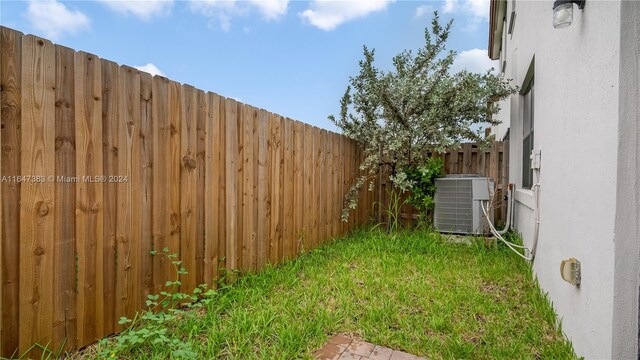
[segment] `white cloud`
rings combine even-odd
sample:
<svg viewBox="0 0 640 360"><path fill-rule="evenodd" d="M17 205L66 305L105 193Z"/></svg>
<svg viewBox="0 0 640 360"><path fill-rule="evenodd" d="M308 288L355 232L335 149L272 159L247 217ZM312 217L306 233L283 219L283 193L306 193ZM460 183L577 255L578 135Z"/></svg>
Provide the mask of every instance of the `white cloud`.
<svg viewBox="0 0 640 360"><path fill-rule="evenodd" d="M432 6L428 5L421 5L416 8L415 17L418 18L425 16L425 15L433 13L434 9Z"/></svg>
<svg viewBox="0 0 640 360"><path fill-rule="evenodd" d="M442 12L445 13L454 13L452 12L466 13L474 17L485 20L489 19L489 0L445 0L444 5L442 5Z"/></svg>
<svg viewBox="0 0 640 360"><path fill-rule="evenodd" d="M199 13L207 17L211 20L211 25L218 25L223 31L229 31L233 17L240 16L244 16L254 12L260 13L265 20L278 20L287 14L289 0L249 0L245 1L227 0L191 0L190 5L190 9L194 12Z"/></svg>
<svg viewBox="0 0 640 360"><path fill-rule="evenodd" d="M149 20L155 16L160 16L169 14L173 5L173 0L98 0L107 5L112 10L119 13L127 15L130 14L135 16L145 21Z"/></svg>
<svg viewBox="0 0 640 360"><path fill-rule="evenodd" d="M368 1L358 0L339 1L331 0L313 0L309 8L299 14L311 24L323 30L329 31L346 22L357 18L362 17L374 12L385 10L389 4L395 0L366 0Z"/></svg>
<svg viewBox="0 0 640 360"><path fill-rule="evenodd" d="M28 19L34 28L44 32L45 36L52 39L57 39L65 33L74 34L81 30L90 28L90 20L85 14L78 10L70 10L63 4L55 0L51 0L37 1L31 0L28 5L27 14Z"/></svg>
<svg viewBox="0 0 640 360"><path fill-rule="evenodd" d="M490 4L490 0L446 0L442 7L442 13L455 13L467 15L470 19L465 30L470 31L474 31L480 22L488 21L489 16Z"/></svg>
<svg viewBox="0 0 640 360"><path fill-rule="evenodd" d="M488 55L487 49L481 49L476 48L460 52L456 57L450 69L454 72L460 71L465 69L471 72L476 72L483 73L491 68L498 69L498 61L494 61L489 58Z"/></svg>
<svg viewBox="0 0 640 360"><path fill-rule="evenodd" d="M275 20L279 19L287 13L288 5L289 0L249 0L249 2L255 6L261 13L265 19L270 20Z"/></svg>
<svg viewBox="0 0 640 360"><path fill-rule="evenodd" d="M456 7L457 0L445 0L445 3L443 4L442 11L445 13L449 13L453 12Z"/></svg>
<svg viewBox="0 0 640 360"><path fill-rule="evenodd" d="M157 75L161 76L166 77L166 76L157 66L152 63L148 63L145 65L139 66L135 66L136 69L149 73L154 76Z"/></svg>

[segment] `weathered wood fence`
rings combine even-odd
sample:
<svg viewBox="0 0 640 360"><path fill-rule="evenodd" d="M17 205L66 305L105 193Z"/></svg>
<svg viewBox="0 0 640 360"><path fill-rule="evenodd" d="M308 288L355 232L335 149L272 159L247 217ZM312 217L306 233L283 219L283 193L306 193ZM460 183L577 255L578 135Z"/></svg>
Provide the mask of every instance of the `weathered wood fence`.
<svg viewBox="0 0 640 360"><path fill-rule="evenodd" d="M509 145L508 141L494 141L487 147L481 147L473 143L465 143L460 148L454 149L449 149L444 153L433 153L431 156L442 158L444 163L444 169L446 174L477 174L488 177L493 179L496 187L496 193L494 205L494 221L497 223L505 223L507 215L506 208L506 203L503 199L504 191L506 191L509 181L508 177L509 171L508 167L509 161ZM400 216L406 225L418 217L415 209L409 205L405 204L401 210ZM385 205L389 202L388 193L388 180L383 177L380 182L380 188L378 201Z"/></svg>
<svg viewBox="0 0 640 360"><path fill-rule="evenodd" d="M189 274L182 276L183 291L189 291L201 283L213 283L220 269L250 271L291 258L329 239L344 234L366 220L374 200L371 192L363 191L358 211L352 212L349 224L340 221L344 195L357 175L360 154L354 143L345 137L201 90L57 45L43 39L1 27L1 113L0 270L0 355L9 356L36 343L69 349L84 346L119 330L117 319L142 309L148 294L159 293L174 274L167 258L150 256L151 249L177 252Z"/></svg>

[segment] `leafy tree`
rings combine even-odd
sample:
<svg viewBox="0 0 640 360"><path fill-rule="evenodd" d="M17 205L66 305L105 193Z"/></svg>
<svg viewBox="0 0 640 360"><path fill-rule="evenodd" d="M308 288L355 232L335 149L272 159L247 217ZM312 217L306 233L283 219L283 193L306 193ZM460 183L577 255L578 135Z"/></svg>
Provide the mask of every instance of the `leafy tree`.
<svg viewBox="0 0 640 360"><path fill-rule="evenodd" d="M407 49L394 57L392 70L386 72L374 66L375 50L364 47L364 59L359 61L360 73L350 79L350 84L341 100L341 111L337 117L332 115L328 117L347 136L357 141L364 154L364 160L360 168L361 174L346 196L342 217L345 222L348 218L349 208L356 209L358 193L363 186L368 185L371 191L375 176L381 168L386 167L392 184L402 191L410 190L415 183L409 178L409 174L426 165L432 151L443 152L448 148L459 146L462 141L483 141L481 131L472 131L472 125L486 122L496 124L491 116L499 111L498 106L491 105L517 91L507 80L489 71L483 74L461 71L453 74L450 69L457 53L446 50L446 44L452 25L452 20L442 27L436 11L430 27L425 29L425 45L415 53Z"/></svg>

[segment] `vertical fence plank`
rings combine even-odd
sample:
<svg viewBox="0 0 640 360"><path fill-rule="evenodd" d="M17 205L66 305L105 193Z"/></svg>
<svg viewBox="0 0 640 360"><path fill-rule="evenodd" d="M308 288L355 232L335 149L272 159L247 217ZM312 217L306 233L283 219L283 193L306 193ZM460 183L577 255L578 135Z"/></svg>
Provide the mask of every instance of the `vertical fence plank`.
<svg viewBox="0 0 640 360"><path fill-rule="evenodd" d="M486 170L486 152L484 148L479 148L478 151L478 164L477 168L478 174L485 176L487 175Z"/></svg>
<svg viewBox="0 0 640 360"><path fill-rule="evenodd" d="M131 179L134 197L132 201L135 207L133 213L140 223L138 232L132 235L133 244L139 244L140 264L139 276L143 289L139 295L139 303L144 305L148 295L152 294L154 290L153 273L153 258L150 253L153 247L153 175L153 118L152 77L147 73L140 73L140 113L137 138L134 135L134 147L138 151L132 155L133 163L133 174Z"/></svg>
<svg viewBox="0 0 640 360"><path fill-rule="evenodd" d="M20 229L20 313L20 347L26 349L34 343L52 339L53 311L53 267L54 243L51 235L54 231L54 183L46 180L42 182L29 180L21 186ZM47 177L55 173L55 49L53 43L28 35L23 38L22 49L22 96L21 167L24 175ZM29 356L39 357L40 351L34 350Z"/></svg>
<svg viewBox="0 0 640 360"><path fill-rule="evenodd" d="M171 150L170 145L173 130L171 127L169 109L169 81L165 78L155 76L152 80L152 113L153 134L152 147L153 151L152 158L152 191L153 195L152 200L153 209L152 214L153 250L159 253L153 257L153 275L154 293L158 294L164 289L164 285L169 277L170 265L169 260L160 254L165 248L169 248L169 241L172 230L171 226L173 219L170 206L170 168ZM178 249L169 249L174 252Z"/></svg>
<svg viewBox="0 0 640 360"><path fill-rule="evenodd" d="M185 116L185 110L182 95L182 88L181 84L174 81L169 81L169 130L170 139L167 143L159 145L169 148L169 156L164 160L168 162L168 176L162 180L168 182L168 215L170 216L169 227L168 247L170 253L177 253L181 258L181 240L180 242L182 223L181 192L182 160L181 153L182 123ZM165 282L176 278L175 270L170 265L168 273L168 277L160 284L164 286ZM181 281L184 280L184 276L180 276Z"/></svg>
<svg viewBox="0 0 640 360"><path fill-rule="evenodd" d="M355 173L354 168L355 160L354 156L355 156L353 144L353 141L349 139L347 143L348 159L348 179L349 187L347 191L351 191L351 189L354 185L354 181L353 181ZM357 214L357 209L351 209L349 212L349 219L348 228L350 232L354 229L354 225L357 220L356 218Z"/></svg>
<svg viewBox="0 0 640 360"><path fill-rule="evenodd" d="M239 156L238 129L238 104L232 99L226 99L225 108L225 189L226 237L226 266L227 270L237 269L238 265L238 207L238 194L239 192L237 179L241 168L238 162L242 160Z"/></svg>
<svg viewBox="0 0 640 360"><path fill-rule="evenodd" d="M282 203L282 242L280 259L290 259L295 257L296 251L297 236L295 225L293 221L293 213L296 199L293 192L294 182L294 160L293 153L294 141L293 133L294 121L288 118L284 118L280 117L282 133L281 138L281 145L283 149L281 169L282 181L280 188ZM292 218L292 222L287 220Z"/></svg>
<svg viewBox="0 0 640 360"><path fill-rule="evenodd" d="M0 271L0 302L2 306L0 317L1 326L2 330L0 340L2 350L0 356L10 356L17 350L19 343L19 301L20 217L20 199L21 187L19 182L2 182L1 186L2 198L2 230L0 242L2 267ZM21 147L21 112L22 106L21 95L22 44L23 34L1 26L0 41L0 58L2 93L1 101L2 115L1 119L2 129L1 134L2 150L0 154L1 158L1 175L11 177L21 175L20 151Z"/></svg>
<svg viewBox="0 0 640 360"><path fill-rule="evenodd" d="M478 170L478 148L476 144L472 144L471 163L471 174L477 174Z"/></svg>
<svg viewBox="0 0 640 360"><path fill-rule="evenodd" d="M180 142L180 217L179 226L180 235L179 244L181 265L188 272L181 277L181 291L188 294L196 285L196 244L197 216L196 212L197 180L196 170L197 166L196 154L197 138L197 95L193 86L185 85L181 88L181 96L178 100L181 104L182 110L175 114L181 117Z"/></svg>
<svg viewBox="0 0 640 360"><path fill-rule="evenodd" d="M218 198L218 253L212 265L218 275L222 269L225 269L227 265L227 226L226 228L227 221L230 217L226 210L227 206L227 188L226 181L227 177L226 168L227 146L226 141L227 127L226 112L226 99L219 96L219 108L214 115L219 117L218 122L218 133L214 138L217 144L218 154L218 160L217 164L218 174L218 189L219 193Z"/></svg>
<svg viewBox="0 0 640 360"><path fill-rule="evenodd" d="M235 151L238 153L236 162L237 170L236 174L234 178L237 185L237 205L236 214L237 230L236 261L237 269L244 270L245 261L244 259L246 242L244 238L244 222L245 220L243 216L244 206L244 185L244 172L247 171L246 168L244 153L245 153L244 140L246 129L244 115L244 104L238 102L237 107L237 144Z"/></svg>
<svg viewBox="0 0 640 360"><path fill-rule="evenodd" d="M458 174L458 152L456 151L454 152L450 152L449 155L449 173L452 174Z"/></svg>
<svg viewBox="0 0 640 360"><path fill-rule="evenodd" d="M283 234L283 199L285 195L283 191L284 187L284 166L282 129L283 123L283 118L275 114L271 114L270 119L270 137L268 145L270 174L269 178L270 206L269 204L270 214L270 232L269 237L271 241L270 246L270 254L269 261L273 264L277 263L286 255Z"/></svg>
<svg viewBox="0 0 640 360"><path fill-rule="evenodd" d="M76 157L77 176L86 178L76 186L76 226L78 267L77 334L79 343L88 344L98 339L103 335L104 317L104 270L103 253L104 249L103 230L104 205L103 200L103 183L94 178L103 172L101 101L101 82L100 59L94 55L80 52L75 55L75 75ZM91 181L91 176L95 182Z"/></svg>
<svg viewBox="0 0 640 360"><path fill-rule="evenodd" d="M316 130L316 135L318 139L318 161L316 165L317 172L316 177L316 191L318 202L316 205L318 209L318 224L316 227L316 246L320 245L325 239L327 234L326 231L327 224L326 223L326 218L327 214L325 208L326 201L324 191L324 184L326 180L325 158L326 154L325 143L325 139L327 131L319 128Z"/></svg>
<svg viewBox="0 0 640 360"><path fill-rule="evenodd" d="M472 158L472 144L470 143L465 143L462 150L463 152L463 172L461 172L465 174L469 174L471 173L472 163L471 164Z"/></svg>
<svg viewBox="0 0 640 360"><path fill-rule="evenodd" d="M223 223L219 222L221 213L219 208L220 196L224 194L220 190L220 175L221 171L220 154L221 143L220 128L220 98L217 94L207 93L207 116L205 126L205 157L204 218L204 235L205 239L204 248L204 273L202 282L211 286L214 284L214 281L218 276L219 241L221 241L219 227Z"/></svg>
<svg viewBox="0 0 640 360"><path fill-rule="evenodd" d="M259 152L258 127L259 109L251 106L251 118L252 126L251 141L253 146L253 150L251 154L252 160L252 173L251 182L252 194L250 208L252 213L253 221L251 225L252 230L251 234L250 253L250 267L251 271L255 271L257 267L260 246L258 242L258 180L258 156Z"/></svg>
<svg viewBox="0 0 640 360"><path fill-rule="evenodd" d="M118 123L116 143L117 159L117 170L114 174L107 173L106 176L112 176L108 181L116 185L117 195L116 240L117 249L116 292L116 314L120 316L126 316L131 319L135 316L136 311L142 307L138 293L143 290L140 281L140 250L138 237L133 235L140 233L139 203L133 204L133 198L139 190L138 178L133 185L133 155L137 154L140 112L140 77L139 70L124 66L118 69Z"/></svg>
<svg viewBox="0 0 640 360"><path fill-rule="evenodd" d="M303 143L305 147L304 158L304 174L305 180L304 185L303 196L305 200L304 220L305 224L301 250L306 250L311 248L312 240L312 231L314 215L314 209L313 174L314 168L313 164L314 158L314 148L313 127L308 124L304 124L304 141Z"/></svg>
<svg viewBox="0 0 640 360"><path fill-rule="evenodd" d="M326 158L327 170L326 188L324 196L327 202L326 207L327 240L328 240L335 236L334 230L335 218L335 187L334 150L334 133L328 131L326 134L326 145L327 151Z"/></svg>
<svg viewBox="0 0 640 360"><path fill-rule="evenodd" d="M305 148L305 125L299 121L287 120L293 127L293 133L287 133L286 135L289 139L293 138L293 200L293 217L294 221L292 234L290 239L291 245L289 252L289 257L293 259L300 251L304 242L306 203L308 200L305 196L305 168L304 163L306 158L306 154L311 152ZM291 219L286 213L285 214L285 219ZM288 174L285 170L285 177ZM288 184L285 183L286 190ZM285 195L289 192L285 190Z"/></svg>
<svg viewBox="0 0 640 360"><path fill-rule="evenodd" d="M55 180L55 227L54 240L55 244L54 255L54 312L53 319L54 323L52 345L56 348L64 344L64 349L71 349L76 347L75 320L76 316L75 299L75 183L71 181L65 181ZM56 46L56 111L55 116L56 128L55 173L56 179L62 177L69 179L75 177L75 130L74 107L74 50L60 46Z"/></svg>
<svg viewBox="0 0 640 360"><path fill-rule="evenodd" d="M118 196L126 196L126 194L118 194L118 184L106 181L103 185L103 193L104 197L103 244L104 267L102 271L105 279L103 295L105 307L104 320L104 332L111 333L115 331L115 318L125 315L120 306L120 300L116 305L116 260L117 242L116 238L118 215ZM114 175L118 173L119 155L126 157L126 149L118 150L118 140L120 123L119 103L122 90L119 83L119 68L116 63L101 59L102 97L102 127L103 167L99 175Z"/></svg>
<svg viewBox="0 0 640 360"><path fill-rule="evenodd" d="M196 188L196 194L195 207L196 217L195 258L196 262L195 273L195 282L196 286L203 284L211 284L210 280L204 281L205 251L205 246L207 239L211 237L211 233L206 231L205 222L205 208L214 204L213 199L205 196L205 188L207 179L206 175L207 169L210 164L206 161L211 158L209 145L211 141L209 137L211 122L209 116L208 102L209 96L204 92L197 89L197 97L196 104L197 108L196 123ZM217 206L217 198L215 203Z"/></svg>
<svg viewBox="0 0 640 360"><path fill-rule="evenodd" d="M243 151L242 194L242 270L247 271L253 269L255 241L253 203L254 201L254 170L255 168L253 159L254 149L254 144L253 137L254 131L253 114L254 108L248 105L243 105L241 110L242 126L243 127L242 146Z"/></svg>
<svg viewBox="0 0 640 360"><path fill-rule="evenodd" d="M325 192L323 195L326 199L326 226L327 228L326 241L331 240L335 235L333 231L334 221L335 202L334 199L335 193L334 189L335 185L334 177L335 177L333 162L334 162L334 133L330 131L327 131L326 136L326 177Z"/></svg>
<svg viewBox="0 0 640 360"><path fill-rule="evenodd" d="M357 225L359 229L365 220L366 213L367 207L367 202L366 198L367 194L366 187L366 183L363 183L359 191L358 217L358 221ZM363 158L362 153L360 148L356 146L356 180L357 182L361 172L359 168Z"/></svg>
<svg viewBox="0 0 640 360"><path fill-rule="evenodd" d="M341 211L340 214L341 218L340 225L340 235L344 236L346 232L346 222L342 220L342 215L343 209L346 209L345 196L347 190L346 183L346 169L345 138L344 136L339 138L339 142L340 150L339 148L340 156L340 161L339 166L340 174L340 207Z"/></svg>
<svg viewBox="0 0 640 360"><path fill-rule="evenodd" d="M353 168L354 160L353 155L354 157L353 151L352 142L349 138L346 143L347 168L346 172L347 184L348 182L347 194L349 194L352 188L353 184L353 175L354 173ZM349 232L353 230L353 226L355 219L355 211L349 207L349 216L347 226L348 224L347 231Z"/></svg>
<svg viewBox="0 0 640 360"><path fill-rule="evenodd" d="M319 148L320 144L318 135L319 129L314 126L311 126L312 147L311 148L312 152L310 162L311 169L310 190L311 208L310 212L311 216L311 221L309 235L309 249L313 249L317 245L318 225L319 209L318 198L319 194L317 190L318 184L319 170L318 166L319 160Z"/></svg>
<svg viewBox="0 0 640 360"><path fill-rule="evenodd" d="M257 224L256 233L256 241L257 251L256 270L261 268L268 262L269 246L269 235L270 213L268 212L269 194L268 190L269 186L267 179L267 130L271 114L262 109L259 109L254 123L256 123L256 134L255 138L258 148L255 152L257 156L257 198L257 216L255 220Z"/></svg>
<svg viewBox="0 0 640 360"><path fill-rule="evenodd" d="M343 225L342 218L343 200L344 202L343 189L343 167L342 163L343 159L342 148L342 136L336 134L336 151L335 158L336 164L335 162L337 176L336 177L336 205L337 213L336 236L342 236L342 231Z"/></svg>

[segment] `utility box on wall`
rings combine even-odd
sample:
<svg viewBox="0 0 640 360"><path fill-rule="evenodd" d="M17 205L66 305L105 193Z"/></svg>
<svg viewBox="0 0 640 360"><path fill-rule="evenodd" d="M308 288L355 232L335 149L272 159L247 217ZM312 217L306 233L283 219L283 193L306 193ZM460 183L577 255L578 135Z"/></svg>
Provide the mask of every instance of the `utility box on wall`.
<svg viewBox="0 0 640 360"><path fill-rule="evenodd" d="M435 183L436 187L435 198L434 224L436 229L441 232L449 233L470 234L484 234L486 229L483 221L484 217L482 206L486 208L490 201L493 193L494 183L492 179L475 175L448 175L447 177L436 179ZM489 217L493 222L493 210L490 206L489 213Z"/></svg>

